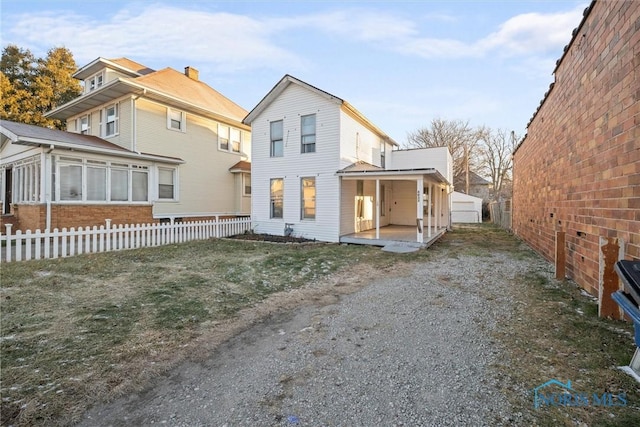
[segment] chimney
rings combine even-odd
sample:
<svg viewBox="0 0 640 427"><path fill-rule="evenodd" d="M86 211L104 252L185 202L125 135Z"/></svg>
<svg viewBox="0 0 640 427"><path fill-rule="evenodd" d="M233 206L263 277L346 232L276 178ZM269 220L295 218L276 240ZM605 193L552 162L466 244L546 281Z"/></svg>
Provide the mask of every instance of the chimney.
<svg viewBox="0 0 640 427"><path fill-rule="evenodd" d="M190 78L196 81L200 80L199 79L199 74L198 70L190 66L186 66L188 67L185 67L185 75Z"/></svg>

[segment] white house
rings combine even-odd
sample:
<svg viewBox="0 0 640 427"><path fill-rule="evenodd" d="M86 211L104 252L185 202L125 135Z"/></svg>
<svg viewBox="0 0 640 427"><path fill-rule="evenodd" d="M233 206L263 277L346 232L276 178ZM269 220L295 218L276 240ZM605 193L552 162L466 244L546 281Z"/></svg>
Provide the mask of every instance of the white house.
<svg viewBox="0 0 640 427"><path fill-rule="evenodd" d="M252 217L255 232L279 235L288 234L322 241L384 244L391 240L402 240L425 244L436 238L450 226L450 196L452 189L452 160L447 148L398 150L398 144L378 128L346 101L286 74L242 121L252 128Z"/></svg>
<svg viewBox="0 0 640 427"><path fill-rule="evenodd" d="M482 207L483 199L481 198L469 195L459 192L452 192L452 202L451 217L453 223L478 223L482 222Z"/></svg>

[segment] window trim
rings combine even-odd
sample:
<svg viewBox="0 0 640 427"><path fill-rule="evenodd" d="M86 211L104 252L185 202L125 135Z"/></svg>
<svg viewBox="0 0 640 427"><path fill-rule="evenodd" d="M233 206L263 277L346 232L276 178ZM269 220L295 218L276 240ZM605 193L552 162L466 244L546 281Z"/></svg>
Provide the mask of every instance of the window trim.
<svg viewBox="0 0 640 427"><path fill-rule="evenodd" d="M269 195L270 199L269 208L269 219L283 219L284 215L284 178L270 178L270 191ZM281 190L282 195L278 197L274 196L274 192L273 188L275 181L280 181L282 189ZM279 200L280 202L280 216L274 216L274 203Z"/></svg>
<svg viewBox="0 0 640 427"><path fill-rule="evenodd" d="M81 134L90 135L91 133L91 113L80 116L77 120L77 132ZM82 123L83 125L83 119L86 119L87 126L85 132L83 132Z"/></svg>
<svg viewBox="0 0 640 427"><path fill-rule="evenodd" d="M62 156L55 156L54 169L56 178L53 183L54 197L55 202L77 204L146 204L150 203L150 188L151 184L149 171L151 166L139 164L123 163L115 161L107 161L90 158L81 158ZM81 182L79 188L80 197L76 199L62 199L62 176L59 169L73 166L81 168ZM92 200L88 199L88 168L101 168L105 169L105 200ZM112 200L112 170L126 171L127 175L127 200ZM146 177L146 200L133 200L133 172L145 173Z"/></svg>
<svg viewBox="0 0 640 427"><path fill-rule="evenodd" d="M316 133L317 128L316 123L316 113L312 113L314 114L302 115L300 119L300 129L301 151L302 154L311 153L316 153L316 140L317 142ZM313 126L313 133L309 133L305 134L304 131L303 120L312 116L314 121ZM313 136L313 142L305 142L305 137L310 137ZM308 149L311 147L313 148L312 150Z"/></svg>
<svg viewBox="0 0 640 427"><path fill-rule="evenodd" d="M186 132L186 114L184 111L170 108L171 107L167 107L167 129L184 133ZM180 118L179 120L174 120L173 114L179 114ZM178 121L179 127L177 128L172 126L174 121Z"/></svg>
<svg viewBox="0 0 640 427"><path fill-rule="evenodd" d="M245 173L242 173L242 192L243 196L247 197L251 197L251 173ZM249 190L249 192L245 191L247 190L247 179L249 184L248 186Z"/></svg>
<svg viewBox="0 0 640 427"><path fill-rule="evenodd" d="M105 74L104 70L99 71L101 72L96 73L88 78L85 82L86 88L85 93L91 92L103 86L105 82Z"/></svg>
<svg viewBox="0 0 640 427"><path fill-rule="evenodd" d="M157 180L156 184L157 196L157 200L163 202L173 202L179 200L178 195L178 168L173 167L157 166ZM170 171L172 175L172 183L173 193L171 198L160 197L160 170Z"/></svg>
<svg viewBox="0 0 640 427"><path fill-rule="evenodd" d="M316 201L317 200L316 193L317 195L316 177L300 177L300 221L315 221L317 212ZM313 206L313 215L309 216L305 215L306 206L305 202L310 199L305 198L304 192L305 188L313 188L313 195L311 199ZM313 181L313 186L305 187L304 182L307 181Z"/></svg>
<svg viewBox="0 0 640 427"><path fill-rule="evenodd" d="M115 102L117 103L110 104L100 110L100 118L101 136L104 138L113 137L119 135L119 103ZM112 106L115 112L113 121L114 125L114 133L110 134L107 134L108 124L109 124L107 112Z"/></svg>
<svg viewBox="0 0 640 427"><path fill-rule="evenodd" d="M270 157L274 158L277 157L284 157L284 132L283 119L279 120L271 121L269 125L270 129ZM280 139L274 139L273 130L273 126L280 123L281 131L281 135ZM281 146L280 150L281 154L280 155L276 155L275 147L278 142Z"/></svg>

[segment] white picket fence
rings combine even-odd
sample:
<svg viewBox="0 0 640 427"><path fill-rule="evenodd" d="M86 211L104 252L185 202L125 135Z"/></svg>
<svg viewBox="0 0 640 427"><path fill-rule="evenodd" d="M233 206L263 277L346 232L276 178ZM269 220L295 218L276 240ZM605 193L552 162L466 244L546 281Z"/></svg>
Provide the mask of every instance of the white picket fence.
<svg viewBox="0 0 640 427"><path fill-rule="evenodd" d="M110 225L108 220L106 225L81 228L66 228L33 232L29 229L24 233L18 230L15 234L11 234L11 224L6 224L6 234L0 234L0 262L5 262L66 257L87 253L104 252L164 245L213 238L226 237L243 233L251 228L251 218L222 219L218 220L156 224Z"/></svg>

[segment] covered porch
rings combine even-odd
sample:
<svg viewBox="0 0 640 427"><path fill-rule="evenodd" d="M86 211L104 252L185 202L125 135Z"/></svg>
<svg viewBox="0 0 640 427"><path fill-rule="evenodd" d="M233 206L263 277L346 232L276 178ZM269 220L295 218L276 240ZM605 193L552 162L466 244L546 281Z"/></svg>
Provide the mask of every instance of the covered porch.
<svg viewBox="0 0 640 427"><path fill-rule="evenodd" d="M384 246L399 243L410 246L422 247L429 246L450 228L450 183L434 168L395 170L387 170L361 162L352 165L338 172L341 180L340 242Z"/></svg>

